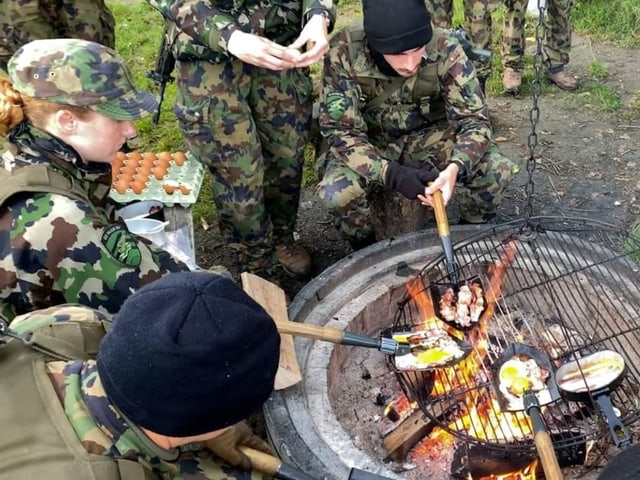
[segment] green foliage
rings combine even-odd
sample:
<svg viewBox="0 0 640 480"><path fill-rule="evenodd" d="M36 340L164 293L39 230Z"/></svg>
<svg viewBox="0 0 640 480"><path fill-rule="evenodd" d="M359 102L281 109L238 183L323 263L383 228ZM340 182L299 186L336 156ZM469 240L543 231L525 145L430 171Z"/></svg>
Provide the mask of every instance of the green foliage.
<svg viewBox="0 0 640 480"><path fill-rule="evenodd" d="M622 46L636 46L640 44L640 2L636 0L591 0L577 2L572 11L572 23L576 31L587 34L598 39L612 41Z"/></svg>
<svg viewBox="0 0 640 480"><path fill-rule="evenodd" d="M606 66L596 61L592 61L588 66L588 71L595 79L602 80L606 79L609 75L608 70Z"/></svg>
<svg viewBox="0 0 640 480"><path fill-rule="evenodd" d="M620 109L622 105L620 96L613 87L594 81L586 81L581 84L578 93L564 98L563 103L567 108L579 103L593 111L598 112L614 112Z"/></svg>

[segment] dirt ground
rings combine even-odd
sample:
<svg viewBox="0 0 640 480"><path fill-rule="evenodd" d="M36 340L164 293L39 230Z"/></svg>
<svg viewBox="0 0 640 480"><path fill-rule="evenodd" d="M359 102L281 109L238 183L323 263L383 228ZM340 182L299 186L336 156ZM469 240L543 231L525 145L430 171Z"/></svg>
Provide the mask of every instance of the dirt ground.
<svg viewBox="0 0 640 480"><path fill-rule="evenodd" d="M589 92L566 92L553 88L543 94L539 103L540 115L537 131L536 167L533 174L534 188L533 214L591 218L630 227L640 212L640 188L640 112L630 105L640 97L640 78L637 67L640 49L625 49L574 35L570 69L584 82L590 80L588 66L593 61L607 68L608 76L602 82L614 89L622 99L622 108L616 113L597 112L591 109ZM520 165L521 171L510 187L496 219L498 223L523 216L525 202L525 185L528 181L527 160L530 156L529 150L532 98L528 96L494 95L487 96L496 137L502 151ZM326 210L314 194L312 185L303 190L298 219L297 230L300 240L312 253L316 275L351 252L349 245L339 237ZM198 264L205 268L218 263L231 267L230 251L223 244L214 225L206 231L196 225L195 239ZM285 278L281 283L291 298L304 286L305 282ZM450 208L450 219L455 223L455 205Z"/></svg>

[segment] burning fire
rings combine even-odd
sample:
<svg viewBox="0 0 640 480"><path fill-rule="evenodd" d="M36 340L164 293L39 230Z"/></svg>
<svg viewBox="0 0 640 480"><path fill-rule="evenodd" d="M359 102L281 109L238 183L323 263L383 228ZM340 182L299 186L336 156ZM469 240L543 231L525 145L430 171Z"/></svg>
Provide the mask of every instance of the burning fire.
<svg viewBox="0 0 640 480"><path fill-rule="evenodd" d="M500 297L506 271L516 255L516 241L505 244L505 252L502 258L488 269L487 273L488 283L484 292L487 305L476 327L467 332L462 332L439 319L435 313L433 299L421 280L409 282L407 288L423 320L422 330L442 329L451 335L469 342L473 347L472 354L454 366L435 370L435 380L429 393L431 397L455 398L460 401L462 413L448 425L448 430L456 432L464 432L477 439L503 441L521 440L533 432L528 416L502 410L495 392L479 388L468 388L468 385L477 385L491 381L491 374L486 368L489 343L487 331L490 320L493 316ZM438 452L453 447L456 438L445 429L437 427L427 439L414 449L413 456L417 458L429 458ZM486 476L474 480L536 480L537 459L532 463L519 471L506 474Z"/></svg>

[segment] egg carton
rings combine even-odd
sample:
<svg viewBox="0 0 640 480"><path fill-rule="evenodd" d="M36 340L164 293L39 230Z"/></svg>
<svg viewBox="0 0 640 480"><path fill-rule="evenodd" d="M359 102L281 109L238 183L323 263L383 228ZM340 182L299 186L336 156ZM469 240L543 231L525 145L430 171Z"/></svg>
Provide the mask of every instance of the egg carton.
<svg viewBox="0 0 640 480"><path fill-rule="evenodd" d="M171 154L164 152L156 154L152 152L141 153L136 151L125 155L121 154L112 164L112 174L113 180L110 197L118 203L125 204L137 201L143 201L152 200L159 201L168 206L180 205L186 208L192 205L197 201L204 177L204 166L189 153L178 152Z"/></svg>

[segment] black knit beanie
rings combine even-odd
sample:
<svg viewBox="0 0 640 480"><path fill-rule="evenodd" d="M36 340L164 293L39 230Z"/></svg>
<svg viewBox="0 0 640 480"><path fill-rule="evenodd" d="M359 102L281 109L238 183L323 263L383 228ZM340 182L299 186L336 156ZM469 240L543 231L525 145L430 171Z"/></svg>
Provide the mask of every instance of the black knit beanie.
<svg viewBox="0 0 640 480"><path fill-rule="evenodd" d="M365 33L370 49L382 54L395 54L420 47L426 45L432 38L431 18L426 8L424 0L363 0L363 21Z"/></svg>
<svg viewBox="0 0 640 480"><path fill-rule="evenodd" d="M280 338L272 318L231 279L206 272L183 272L169 274L143 287L127 299L101 343L97 360L98 372L109 400L134 424L160 434L175 437L198 435L226 427L245 418L262 406L272 392L279 359Z"/></svg>

